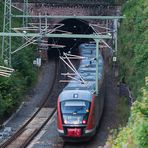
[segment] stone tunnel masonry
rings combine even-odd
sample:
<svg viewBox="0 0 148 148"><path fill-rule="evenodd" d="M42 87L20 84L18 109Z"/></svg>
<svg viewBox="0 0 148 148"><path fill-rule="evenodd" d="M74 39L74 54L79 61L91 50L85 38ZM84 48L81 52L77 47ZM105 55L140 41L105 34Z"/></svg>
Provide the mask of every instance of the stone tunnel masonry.
<svg viewBox="0 0 148 148"><path fill-rule="evenodd" d="M44 14L51 15L74 15L78 16L82 15L83 17L83 15L87 16L92 15L102 15L102 12L101 14L103 7L101 6L91 6L75 5L71 6L63 5L55 5L57 6L53 5L45 4L35 3L31 3L33 4L29 4L29 10L31 15L46 15Z"/></svg>

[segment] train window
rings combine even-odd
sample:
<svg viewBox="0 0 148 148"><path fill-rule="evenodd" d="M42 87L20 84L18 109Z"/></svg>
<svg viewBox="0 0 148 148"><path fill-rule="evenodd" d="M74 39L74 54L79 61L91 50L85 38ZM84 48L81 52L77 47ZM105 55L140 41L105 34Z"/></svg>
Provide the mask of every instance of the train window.
<svg viewBox="0 0 148 148"><path fill-rule="evenodd" d="M79 107L83 106L86 106L84 101L80 102L81 101L66 101L64 104L65 107L72 106L81 106Z"/></svg>
<svg viewBox="0 0 148 148"><path fill-rule="evenodd" d="M63 115L64 123L65 124L81 124L83 119L83 116L73 116L67 115Z"/></svg>
<svg viewBox="0 0 148 148"><path fill-rule="evenodd" d="M62 113L70 113L74 114L81 113L86 113L89 108L90 104L90 102L86 101L63 101L65 102L61 102L61 109Z"/></svg>
<svg viewBox="0 0 148 148"><path fill-rule="evenodd" d="M81 124L85 124L87 122L90 106L90 102L86 101L65 101L61 102L61 110L64 124ZM86 122L84 123L84 119Z"/></svg>

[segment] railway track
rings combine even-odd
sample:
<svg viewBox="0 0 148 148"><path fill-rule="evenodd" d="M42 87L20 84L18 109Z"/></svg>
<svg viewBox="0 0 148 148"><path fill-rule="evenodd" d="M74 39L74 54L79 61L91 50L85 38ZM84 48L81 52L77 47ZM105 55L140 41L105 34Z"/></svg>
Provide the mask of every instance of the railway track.
<svg viewBox="0 0 148 148"><path fill-rule="evenodd" d="M55 112L56 110L57 109L46 108L42 108L40 111L32 121L27 125L25 127L21 128L21 131L17 132L12 138L1 146L3 148L7 147L8 148L13 148L11 147L17 148L21 148L19 147L23 148L27 147L27 146L41 130L51 118Z"/></svg>
<svg viewBox="0 0 148 148"><path fill-rule="evenodd" d="M0 145L0 148L13 148L11 147L18 148L25 148L34 138L42 129L52 117L54 114L56 110L56 108L49 108L47 104L49 101L50 96L52 95L52 91L54 88L54 83L56 80L58 76L58 62L54 59L55 60L54 67L54 73L55 73L53 81L51 83L53 84L49 91L47 96L44 98L42 104L40 106L29 120L11 137L6 141Z"/></svg>

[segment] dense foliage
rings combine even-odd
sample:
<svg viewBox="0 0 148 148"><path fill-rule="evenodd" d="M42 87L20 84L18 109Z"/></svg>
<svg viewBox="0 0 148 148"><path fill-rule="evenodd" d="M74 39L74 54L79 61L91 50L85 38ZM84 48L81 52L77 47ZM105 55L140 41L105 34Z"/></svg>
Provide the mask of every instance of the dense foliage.
<svg viewBox="0 0 148 148"><path fill-rule="evenodd" d="M12 66L15 70L15 71L12 76L8 78L0 77L0 123L11 114L12 114L13 110L14 112L20 104L24 98L24 94L29 87L35 82L36 78L36 69L33 67L32 62L34 58L34 53L33 48L28 47L24 49L23 49L12 56ZM14 50L20 46L22 42L22 39L21 39L14 37L12 39L12 50ZM21 26L22 20L13 20L12 23L12 27L16 27ZM3 20L3 5L4 4L0 3L0 19ZM0 23L0 33L2 30L3 23L1 20ZM2 39L1 37L0 40L0 48L1 50ZM2 59L0 59L1 63L1 65L3 64ZM14 10L12 10L16 12L14 13L20 13ZM1 51L0 53L1 55Z"/></svg>
<svg viewBox="0 0 148 148"><path fill-rule="evenodd" d="M131 88L133 92L137 99L134 103L131 110L131 114L128 122L126 127L120 129L119 133L109 140L109 144L114 148L129 147L147 148L148 146L148 90L148 84L146 84L145 80L148 79L148 23L148 1L142 0L129 0L125 4L122 11L126 16L126 20L125 18L121 23L119 37L119 53L118 53L120 61L120 73L122 77L126 80L126 82Z"/></svg>
<svg viewBox="0 0 148 148"><path fill-rule="evenodd" d="M127 18L122 21L119 33L119 51L118 53L120 61L120 74L121 74L123 78L124 76L126 81L130 86L136 96L140 93L140 89L144 84L144 80L147 75L148 77L148 28L147 30L148 24L148 17L147 19L148 13L148 2L144 0L129 0L131 1L127 1L123 9L123 13L126 17Z"/></svg>

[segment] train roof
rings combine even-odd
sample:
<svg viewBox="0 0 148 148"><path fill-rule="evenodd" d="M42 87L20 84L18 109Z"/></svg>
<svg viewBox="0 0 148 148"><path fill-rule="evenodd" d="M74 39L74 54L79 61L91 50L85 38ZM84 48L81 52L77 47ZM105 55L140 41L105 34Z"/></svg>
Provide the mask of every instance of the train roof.
<svg viewBox="0 0 148 148"><path fill-rule="evenodd" d="M79 74L75 74L74 79L72 79L64 89L61 94L60 96L63 96L67 98L66 96L68 95L68 98L73 94L76 92L81 93L86 95L85 98L88 98L86 97L87 95L85 94L93 94L95 92L96 80L96 58L95 60L96 54L96 45L94 44L81 44L79 48L81 57L85 57L80 61L80 65L77 71L78 71ZM99 53L99 79L98 81L102 79L103 75L103 68L104 64L102 56L100 52ZM80 76L81 76L85 83L82 82L80 78Z"/></svg>
<svg viewBox="0 0 148 148"><path fill-rule="evenodd" d="M89 92L91 91L85 90L74 90L76 91L70 90L67 90L63 91L60 95L60 101L71 100L81 100L90 101L91 103L92 99L92 93Z"/></svg>

